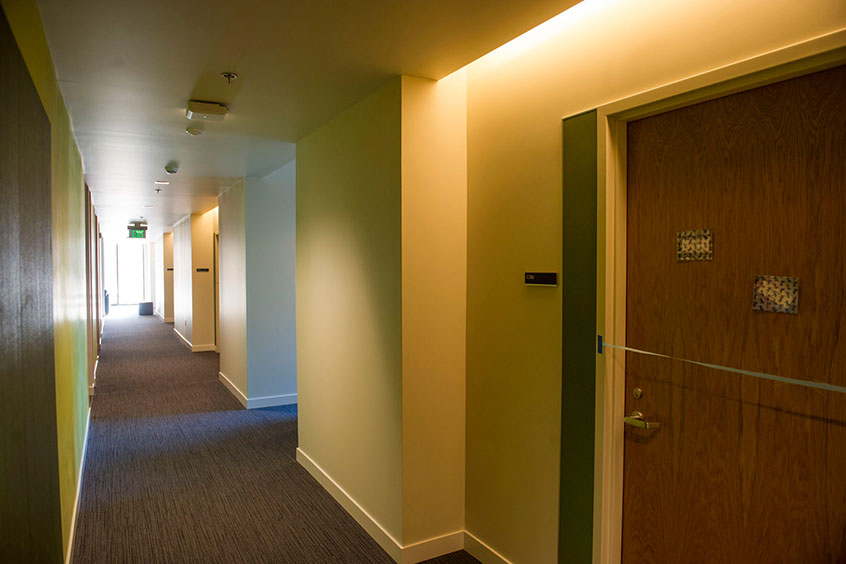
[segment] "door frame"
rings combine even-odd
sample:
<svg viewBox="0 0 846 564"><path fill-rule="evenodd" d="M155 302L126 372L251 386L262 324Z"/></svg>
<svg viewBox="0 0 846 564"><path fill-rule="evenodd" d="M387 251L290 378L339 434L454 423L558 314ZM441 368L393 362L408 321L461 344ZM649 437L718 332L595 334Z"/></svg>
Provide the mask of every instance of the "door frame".
<svg viewBox="0 0 846 564"><path fill-rule="evenodd" d="M846 63L846 28L746 59L597 107L597 287L596 322L597 332L606 343L625 344L626 312L626 126L627 122L833 67ZM625 354L610 349L596 355L596 386L594 468L593 564L620 564L622 547L625 378Z"/></svg>
<svg viewBox="0 0 846 564"><path fill-rule="evenodd" d="M213 261L214 269L213 288L214 310L214 350L219 353L220 339L219 340L220 324L220 298L219 294L220 278L219 272L220 268L219 261L220 256L219 241L219 232L213 232Z"/></svg>

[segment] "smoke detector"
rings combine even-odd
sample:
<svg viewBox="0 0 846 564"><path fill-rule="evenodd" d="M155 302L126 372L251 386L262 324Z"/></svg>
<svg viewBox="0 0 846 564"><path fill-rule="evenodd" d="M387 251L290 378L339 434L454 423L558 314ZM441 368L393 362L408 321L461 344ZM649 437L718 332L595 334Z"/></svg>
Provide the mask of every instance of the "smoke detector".
<svg viewBox="0 0 846 564"><path fill-rule="evenodd" d="M225 117L229 110L228 106L222 103L193 100L189 100L186 116L190 120L222 121Z"/></svg>

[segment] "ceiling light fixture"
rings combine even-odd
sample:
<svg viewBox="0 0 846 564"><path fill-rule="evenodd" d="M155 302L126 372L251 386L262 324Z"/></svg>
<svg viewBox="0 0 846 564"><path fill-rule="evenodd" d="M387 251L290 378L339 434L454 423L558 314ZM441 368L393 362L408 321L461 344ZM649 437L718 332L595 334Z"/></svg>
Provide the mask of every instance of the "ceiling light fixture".
<svg viewBox="0 0 846 564"><path fill-rule="evenodd" d="M179 168L179 163L175 161L169 161L165 166L164 168L166 173L171 174L175 174L178 172Z"/></svg>
<svg viewBox="0 0 846 564"><path fill-rule="evenodd" d="M231 72L224 72L220 74L220 77L226 79L228 85L231 85L232 81L237 79L238 77L237 73Z"/></svg>
<svg viewBox="0 0 846 564"><path fill-rule="evenodd" d="M147 209L151 209L155 207L152 205L144 205L143 207Z"/></svg>
<svg viewBox="0 0 846 564"><path fill-rule="evenodd" d="M164 181L158 180L153 183L156 185L168 185L171 183L168 181Z"/></svg>
<svg viewBox="0 0 846 564"><path fill-rule="evenodd" d="M189 100L186 112L186 117L190 120L198 119L212 121L222 121L228 113L229 109L227 105L222 103L197 100Z"/></svg>
<svg viewBox="0 0 846 564"><path fill-rule="evenodd" d="M186 133L192 136L196 136L201 134L205 131L202 127L198 126L190 126L185 129Z"/></svg>

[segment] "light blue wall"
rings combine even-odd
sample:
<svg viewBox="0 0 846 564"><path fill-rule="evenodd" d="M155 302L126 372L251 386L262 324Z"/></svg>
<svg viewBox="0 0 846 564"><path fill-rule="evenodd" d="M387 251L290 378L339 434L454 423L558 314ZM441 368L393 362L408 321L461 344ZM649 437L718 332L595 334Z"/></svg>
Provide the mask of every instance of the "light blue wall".
<svg viewBox="0 0 846 564"><path fill-rule="evenodd" d="M292 161L264 179L247 179L245 196L247 328L247 368L248 372L247 395L250 400L266 397L287 396L297 393L295 272L296 234L296 163ZM295 398L288 398L288 403L295 402Z"/></svg>

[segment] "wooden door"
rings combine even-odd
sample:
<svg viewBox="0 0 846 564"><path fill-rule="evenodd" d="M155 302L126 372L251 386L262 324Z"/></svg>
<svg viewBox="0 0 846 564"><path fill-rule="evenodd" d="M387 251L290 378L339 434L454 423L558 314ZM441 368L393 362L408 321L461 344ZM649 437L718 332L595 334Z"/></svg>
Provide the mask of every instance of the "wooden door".
<svg viewBox="0 0 846 564"><path fill-rule="evenodd" d="M627 345L638 349L740 369L846 386L846 67L842 66L632 122L628 127ZM652 430L625 427L623 563L846 563L846 394L763 380L658 357L627 352L626 363L626 412L639 411L662 427ZM799 277L798 314L753 311L753 280L758 274ZM677 232L695 229L713 230L713 261L677 261Z"/></svg>

